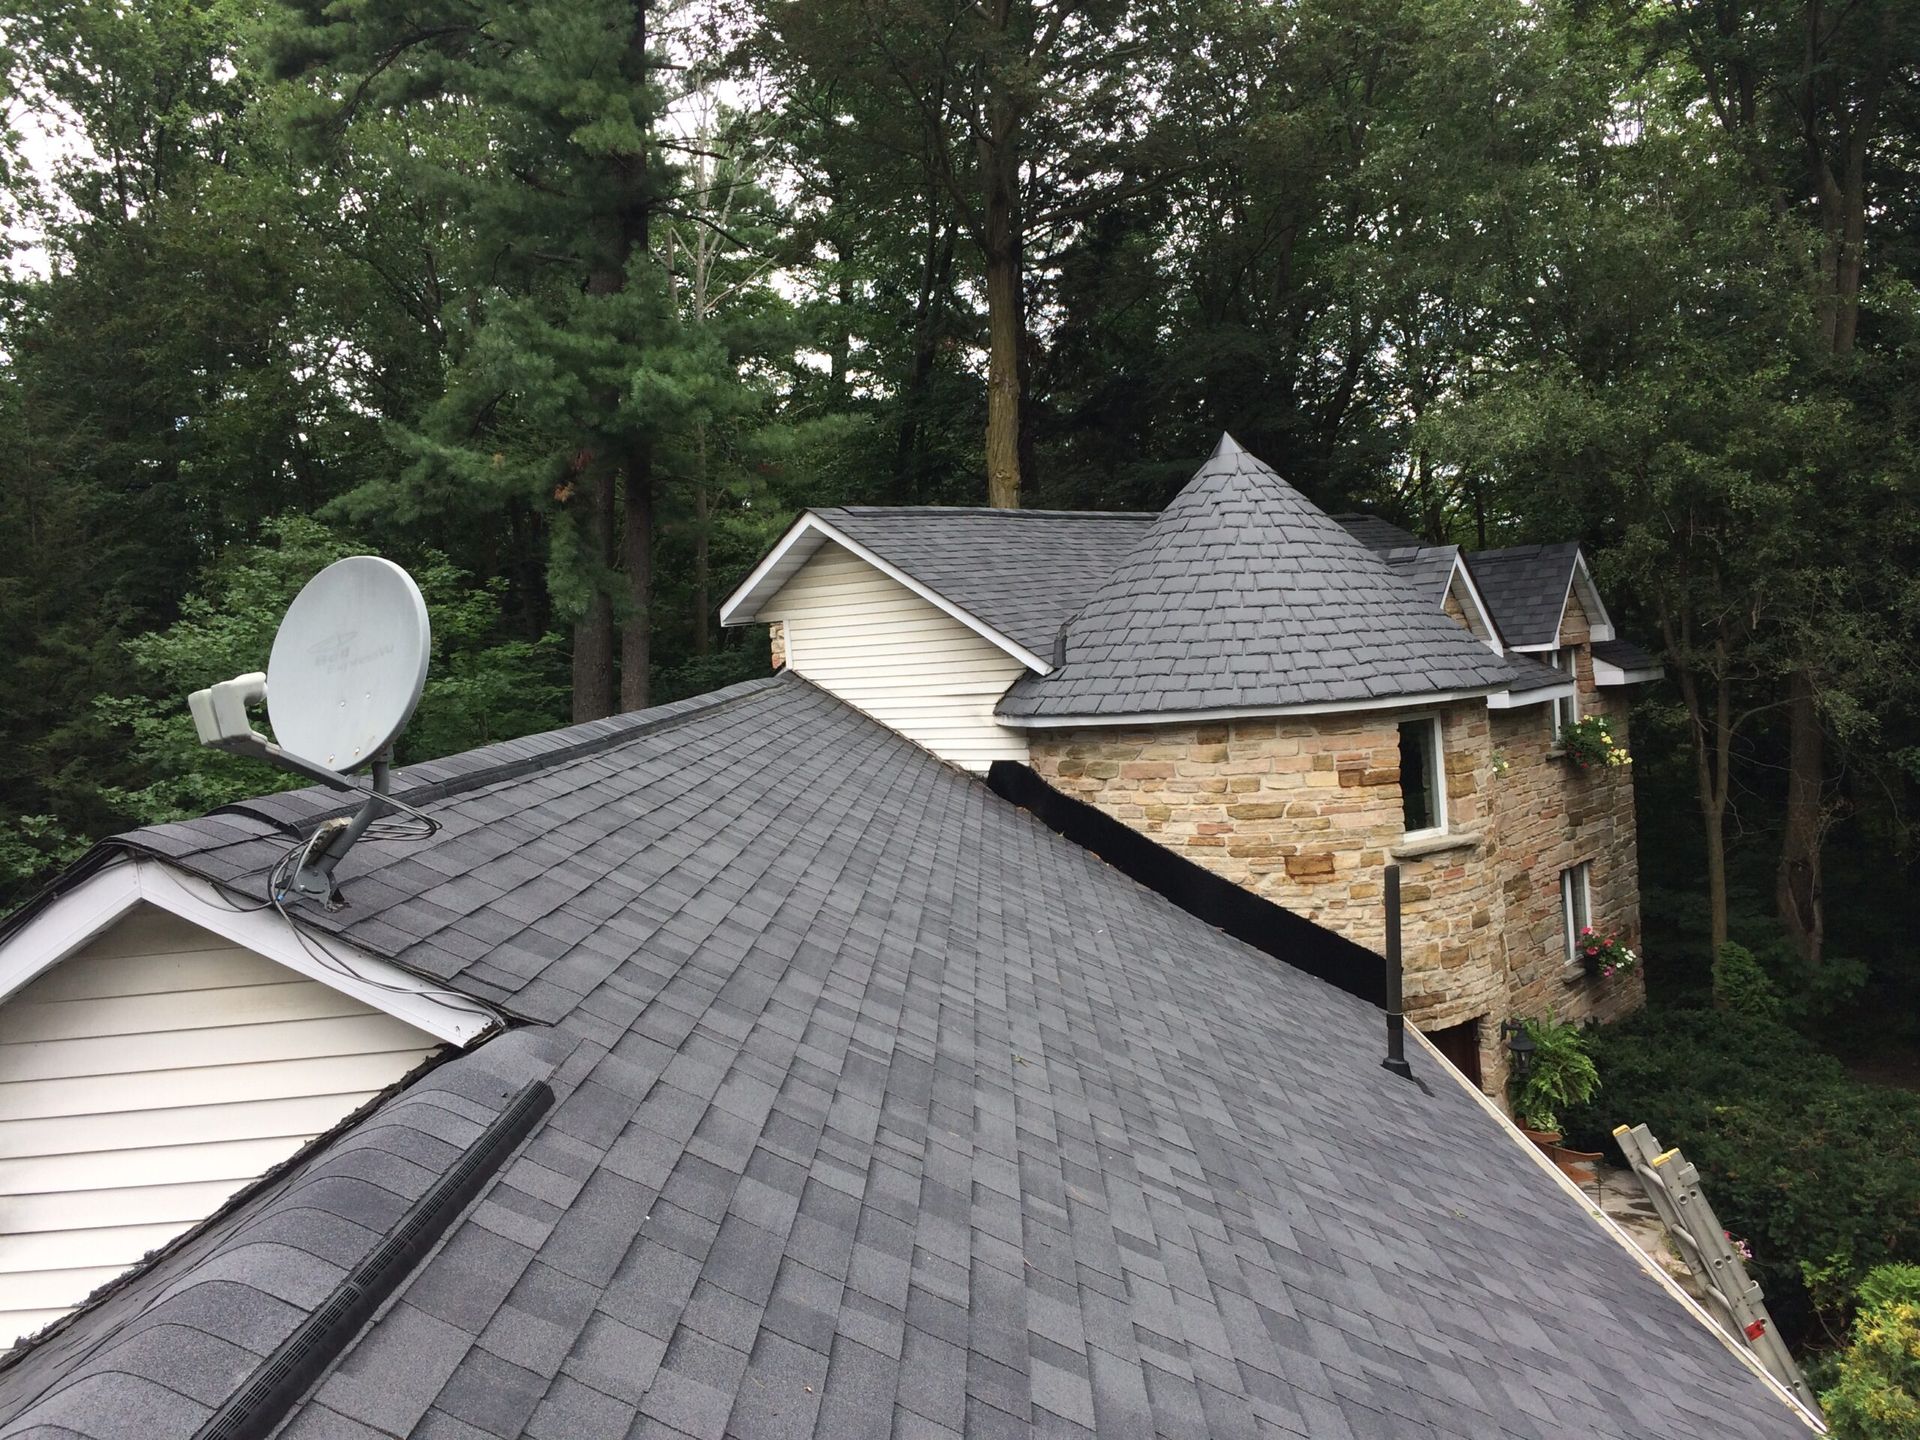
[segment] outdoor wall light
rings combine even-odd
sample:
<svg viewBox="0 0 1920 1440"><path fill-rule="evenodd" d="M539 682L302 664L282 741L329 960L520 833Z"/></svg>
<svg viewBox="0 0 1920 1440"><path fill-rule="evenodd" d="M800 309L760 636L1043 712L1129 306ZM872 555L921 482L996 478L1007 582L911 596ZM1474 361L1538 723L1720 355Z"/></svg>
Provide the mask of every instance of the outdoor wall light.
<svg viewBox="0 0 1920 1440"><path fill-rule="evenodd" d="M1525 1077L1529 1072L1537 1046L1522 1020L1510 1019L1501 1024L1500 1033L1507 1042L1513 1072L1516 1076Z"/></svg>

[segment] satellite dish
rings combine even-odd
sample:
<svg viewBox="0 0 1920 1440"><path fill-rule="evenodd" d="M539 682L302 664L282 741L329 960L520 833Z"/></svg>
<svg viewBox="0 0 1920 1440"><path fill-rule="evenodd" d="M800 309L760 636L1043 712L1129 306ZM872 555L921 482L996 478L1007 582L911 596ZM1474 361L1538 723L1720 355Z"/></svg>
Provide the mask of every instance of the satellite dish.
<svg viewBox="0 0 1920 1440"><path fill-rule="evenodd" d="M427 609L417 585L401 567L375 556L354 556L337 561L314 576L293 600L276 634L267 671L267 708L276 743L289 754L338 772L351 771L382 755L405 727L421 697L427 672L431 638Z"/></svg>
<svg viewBox="0 0 1920 1440"><path fill-rule="evenodd" d="M202 744L246 755L367 798L355 814L323 821L301 845L288 887L293 892L334 903L333 870L383 809L404 811L437 830L433 821L389 793L391 749L422 696L430 651L430 622L419 588L401 567L374 556L353 556L330 565L307 583L288 609L275 636L267 673L252 672L190 694L189 704ZM252 730L247 708L266 701L275 739ZM371 790L344 773L371 764Z"/></svg>

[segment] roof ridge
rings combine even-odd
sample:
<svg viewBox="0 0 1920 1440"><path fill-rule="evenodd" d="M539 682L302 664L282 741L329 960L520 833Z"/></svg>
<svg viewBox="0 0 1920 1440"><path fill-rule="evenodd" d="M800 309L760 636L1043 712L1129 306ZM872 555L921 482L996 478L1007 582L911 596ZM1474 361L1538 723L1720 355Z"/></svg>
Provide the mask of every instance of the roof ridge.
<svg viewBox="0 0 1920 1440"><path fill-rule="evenodd" d="M808 508L815 514L823 515L835 512L866 514L888 514L901 515L924 514L944 516L959 515L1000 516L1012 518L1087 518L1153 520L1159 512L1139 511L1016 508L981 506L880 505L840 505Z"/></svg>
<svg viewBox="0 0 1920 1440"><path fill-rule="evenodd" d="M696 717L733 704L782 681L783 677L775 674L678 701L500 742L402 768L403 778L486 754L576 735L582 738L436 778L394 789L395 796L416 805L446 799L603 751L640 737L674 728ZM308 814L297 822L269 813L260 802L327 792L317 786L291 792L276 792L218 808L209 815L243 815L294 833L353 812L360 802L348 801Z"/></svg>

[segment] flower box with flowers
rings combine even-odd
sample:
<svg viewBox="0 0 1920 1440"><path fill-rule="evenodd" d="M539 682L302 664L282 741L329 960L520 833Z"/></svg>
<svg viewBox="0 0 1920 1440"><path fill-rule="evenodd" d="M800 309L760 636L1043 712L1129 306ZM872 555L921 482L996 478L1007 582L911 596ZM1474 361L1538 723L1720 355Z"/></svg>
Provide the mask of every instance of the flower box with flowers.
<svg viewBox="0 0 1920 1440"><path fill-rule="evenodd" d="M1581 930L1579 938L1580 958L1588 974L1598 978L1609 978L1628 973L1637 968L1640 962L1637 954L1612 933L1602 936L1590 925Z"/></svg>
<svg viewBox="0 0 1920 1440"><path fill-rule="evenodd" d="M1614 740L1609 720L1602 716L1588 716L1561 726L1556 742L1562 754L1575 768L1583 772L1627 765L1632 762L1628 751Z"/></svg>

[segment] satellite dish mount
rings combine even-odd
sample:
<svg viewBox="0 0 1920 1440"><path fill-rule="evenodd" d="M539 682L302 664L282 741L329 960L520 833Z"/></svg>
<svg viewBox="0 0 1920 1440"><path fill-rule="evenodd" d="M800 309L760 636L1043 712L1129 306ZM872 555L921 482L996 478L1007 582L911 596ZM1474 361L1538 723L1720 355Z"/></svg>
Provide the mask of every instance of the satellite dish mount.
<svg viewBox="0 0 1920 1440"><path fill-rule="evenodd" d="M393 744L408 722L423 692L431 641L428 613L418 587L402 568L376 556L353 556L333 563L308 582L289 608L275 637L267 672L248 673L189 695L189 704L202 745L255 758L339 790L367 796L357 813L321 824L303 848L288 888L331 903L334 870L383 808L408 809L389 797ZM265 702L275 739L253 730L248 708ZM350 772L370 766L371 789L348 777Z"/></svg>

